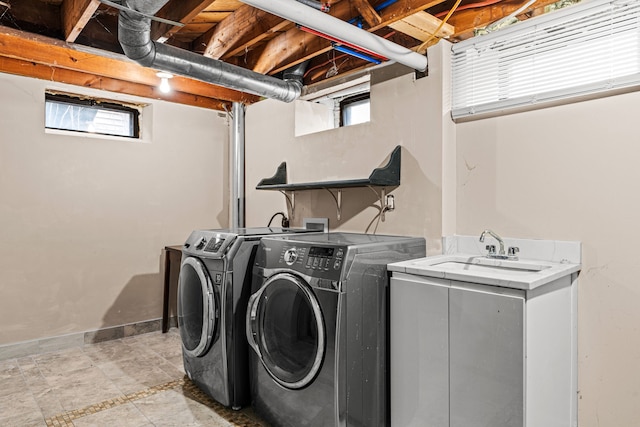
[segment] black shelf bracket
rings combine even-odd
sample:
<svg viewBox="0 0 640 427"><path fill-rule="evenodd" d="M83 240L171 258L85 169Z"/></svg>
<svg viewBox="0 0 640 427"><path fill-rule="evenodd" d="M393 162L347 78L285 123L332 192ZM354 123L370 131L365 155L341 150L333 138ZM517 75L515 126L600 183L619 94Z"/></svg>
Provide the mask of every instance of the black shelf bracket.
<svg viewBox="0 0 640 427"><path fill-rule="evenodd" d="M383 207L387 187L396 187L400 185L401 165L401 146L396 146L392 152L386 165L374 169L367 179L340 180L319 182L295 183L288 183L287 176L287 166L285 161L281 163L272 177L262 179L255 188L259 190L277 190L284 194L291 207L291 218L293 218L295 209L294 200L295 191L319 189L327 190L332 196L336 204L337 210L337 218L339 221L341 216L342 196L342 188L349 188L368 187L372 189L382 186L380 200ZM337 190L336 194L333 190Z"/></svg>

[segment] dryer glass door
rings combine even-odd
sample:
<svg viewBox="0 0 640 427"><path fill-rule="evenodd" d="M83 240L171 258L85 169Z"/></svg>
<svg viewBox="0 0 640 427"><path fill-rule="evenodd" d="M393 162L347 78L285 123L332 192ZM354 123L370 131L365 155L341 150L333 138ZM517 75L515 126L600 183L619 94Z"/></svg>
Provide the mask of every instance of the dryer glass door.
<svg viewBox="0 0 640 427"><path fill-rule="evenodd" d="M271 277L251 298L247 315L248 338L269 374L279 383L287 388L298 389L306 386L315 378L321 366L325 349L325 330L321 310L312 289L295 276L287 273L280 273Z"/></svg>
<svg viewBox="0 0 640 427"><path fill-rule="evenodd" d="M178 292L178 324L184 350L188 355L196 357L205 353L210 347L216 327L216 316L217 310L215 294L210 276L204 264L196 258L189 257L182 262L179 279Z"/></svg>

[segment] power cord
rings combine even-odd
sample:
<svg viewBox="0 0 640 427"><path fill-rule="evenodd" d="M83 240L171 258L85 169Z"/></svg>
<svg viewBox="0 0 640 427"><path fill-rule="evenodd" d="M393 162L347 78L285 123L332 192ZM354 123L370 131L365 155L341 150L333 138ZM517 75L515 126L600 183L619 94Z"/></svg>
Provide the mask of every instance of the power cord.
<svg viewBox="0 0 640 427"><path fill-rule="evenodd" d="M275 218L276 216L281 215L282 217L281 226L284 228L288 228L290 224L289 220L283 212L278 212L274 214L269 221L267 227L270 227L272 222Z"/></svg>

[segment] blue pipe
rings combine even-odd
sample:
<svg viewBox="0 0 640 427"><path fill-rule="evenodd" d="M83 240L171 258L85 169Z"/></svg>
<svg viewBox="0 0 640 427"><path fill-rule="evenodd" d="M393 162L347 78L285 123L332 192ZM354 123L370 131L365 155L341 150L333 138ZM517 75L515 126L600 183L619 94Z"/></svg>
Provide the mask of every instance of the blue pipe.
<svg viewBox="0 0 640 427"><path fill-rule="evenodd" d="M334 49L340 52L346 53L355 57L371 62L375 64L380 64L381 61L368 55L350 48L342 45L337 44L333 44Z"/></svg>
<svg viewBox="0 0 640 427"><path fill-rule="evenodd" d="M375 7L374 6L374 11L379 12L385 8L397 2L399 0L387 0L383 2Z"/></svg>
<svg viewBox="0 0 640 427"><path fill-rule="evenodd" d="M387 0L374 7L375 12L379 12L381 11L387 7L397 2L399 0ZM359 28L362 28L362 22L361 17L358 16L351 19L347 21L347 22L351 24L355 24L358 23Z"/></svg>

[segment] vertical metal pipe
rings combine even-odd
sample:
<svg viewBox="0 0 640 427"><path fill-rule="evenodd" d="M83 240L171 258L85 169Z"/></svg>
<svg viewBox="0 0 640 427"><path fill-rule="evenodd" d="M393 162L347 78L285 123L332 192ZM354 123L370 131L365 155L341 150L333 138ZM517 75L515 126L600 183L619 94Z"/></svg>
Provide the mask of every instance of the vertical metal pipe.
<svg viewBox="0 0 640 427"><path fill-rule="evenodd" d="M238 228L245 227L245 125L245 111L244 104L235 101L232 106L232 127L230 137L230 150L231 198L230 202L231 210L231 228Z"/></svg>

